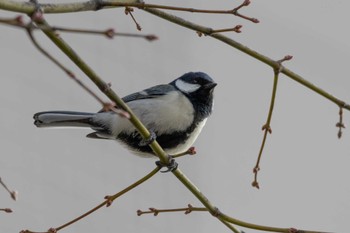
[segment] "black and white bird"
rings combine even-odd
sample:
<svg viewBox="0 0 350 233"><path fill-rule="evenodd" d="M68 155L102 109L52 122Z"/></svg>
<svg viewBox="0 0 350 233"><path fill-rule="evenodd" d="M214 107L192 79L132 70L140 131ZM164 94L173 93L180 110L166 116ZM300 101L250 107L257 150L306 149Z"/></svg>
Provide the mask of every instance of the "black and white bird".
<svg viewBox="0 0 350 233"><path fill-rule="evenodd" d="M134 93L124 97L123 99L130 108L146 127L150 131L155 134L157 141L169 155L177 154L188 150L196 140L212 111L213 105L213 92L214 88L217 84L206 74L202 72L189 72L178 78L168 84L154 86L139 92ZM126 119L112 111L102 111L95 113L91 113L67 111L47 111L34 114L34 124L38 127L65 127L69 126L78 127L89 127L95 131L86 136L92 138L113 139L121 142L138 155L149 157L154 155L151 149L148 145L143 143L143 139L134 126Z"/></svg>

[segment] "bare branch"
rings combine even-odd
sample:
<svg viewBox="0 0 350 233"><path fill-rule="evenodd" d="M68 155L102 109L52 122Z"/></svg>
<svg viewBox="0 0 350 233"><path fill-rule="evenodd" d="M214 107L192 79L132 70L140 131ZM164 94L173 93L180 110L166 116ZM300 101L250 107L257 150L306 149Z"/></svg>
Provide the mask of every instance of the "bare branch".
<svg viewBox="0 0 350 233"><path fill-rule="evenodd" d="M278 62L264 55L259 53L240 43L224 35L218 33L210 34L214 29L193 23L176 16L157 9L147 9L143 9L152 14L171 22L201 33L206 34L230 46L235 48L248 55L268 65L274 69L281 68L280 73L282 73L299 83L324 97L344 109L350 110L350 105L344 101L339 99L308 81L301 76L297 74L283 66L281 67Z"/></svg>
<svg viewBox="0 0 350 233"><path fill-rule="evenodd" d="M125 13L126 15L130 15L136 26L137 30L141 31L142 29L140 25L136 20L135 17L134 18L132 11L133 13L133 8L129 7L125 7Z"/></svg>
<svg viewBox="0 0 350 233"><path fill-rule="evenodd" d="M32 30L34 26L32 22L29 22L25 27L28 33L28 35L32 42L39 51L61 69L73 80L87 92L101 104L104 111L112 111L123 117L128 118L130 118L129 114L126 112L122 110L115 107L115 103L111 103L103 101L101 98L86 85L79 79L76 76L72 71L67 68L56 59L48 52L39 45L33 34L33 30ZM37 16L36 21L44 19L42 18ZM48 27L46 30L50 30Z"/></svg>
<svg viewBox="0 0 350 233"><path fill-rule="evenodd" d="M187 155L196 155L197 152L196 151L195 147L190 147L188 150L182 153L181 153L174 155L170 155L174 158L176 158L181 157Z"/></svg>
<svg viewBox="0 0 350 233"><path fill-rule="evenodd" d="M346 128L344 123L343 122L343 109L344 108L340 107L339 112L339 121L336 125L336 126L338 129L338 133L337 135L339 139L342 137L342 129L345 128Z"/></svg>
<svg viewBox="0 0 350 233"><path fill-rule="evenodd" d="M111 205L114 200L128 192L137 187L152 177L156 174L157 174L160 169L160 168L157 167L154 169L149 173L145 176L135 182L119 192L113 195L104 197L107 199L95 207L78 217L60 226L55 228L51 228L46 232L44 233L53 233L61 230L75 223L93 213L99 209L105 206L107 207ZM37 233L32 231L28 230L22 230L21 233Z"/></svg>
<svg viewBox="0 0 350 233"><path fill-rule="evenodd" d="M110 39L112 39L116 36L123 37L129 37L140 38L147 39L145 40L152 42L150 41L159 40L157 36L153 34L141 35L143 34L130 33L116 32L116 30L112 28L109 28L105 30L82 29L75 28L71 28L56 26L54 26L50 28L46 28L57 32L75 33L86 34L97 35L101 35L105 36ZM0 23L22 28L27 30L28 24L23 23L23 17L20 15L13 18L0 18ZM35 25L31 25L31 30L41 30L46 29L41 26Z"/></svg>
<svg viewBox="0 0 350 233"><path fill-rule="evenodd" d="M6 213L12 213L13 212L12 209L8 208L0 208L0 211L2 211Z"/></svg>
<svg viewBox="0 0 350 233"><path fill-rule="evenodd" d="M282 62L293 59L292 58L292 56L288 55L281 59L276 62L280 65L279 66L278 68L274 69L274 80L271 98L270 106L267 119L265 124L263 125L262 129L264 132L264 134L262 142L255 167L253 169L254 177L254 181L252 182L252 186L258 189L260 188L259 185L257 178L259 170L260 170L260 162L262 154L264 149L267 136L268 133L272 134L271 124L271 120L276 96L279 74L282 68Z"/></svg>
<svg viewBox="0 0 350 233"><path fill-rule="evenodd" d="M184 212L185 215L189 214L194 211L208 211L207 208L199 207L194 207L190 204L189 203L187 208L183 208L167 209L160 209L152 208L152 207L147 211L145 211L137 210L137 215L140 216L144 214L150 214L150 213L156 216L160 213L178 212Z"/></svg>
<svg viewBox="0 0 350 233"><path fill-rule="evenodd" d="M83 2L74 3L48 4L37 4L46 14L55 13L66 13L86 11L95 11L100 10L104 8L119 7L133 7L141 9L158 9L187 12L196 13L219 14L223 14L234 15L253 22L258 24L259 20L238 13L238 10L244 6L248 6L250 2L245 0L241 5L231 10L211 10L190 8L170 6L153 4L147 4L138 0L116 0L112 1L94 0ZM10 0L2 0L0 3L0 9L24 13L29 14L33 12L37 9L35 4L25 3L21 3Z"/></svg>
<svg viewBox="0 0 350 233"><path fill-rule="evenodd" d="M16 201L18 198L18 191L12 190L10 190L6 184L4 182L0 176L0 183L10 195L13 200Z"/></svg>

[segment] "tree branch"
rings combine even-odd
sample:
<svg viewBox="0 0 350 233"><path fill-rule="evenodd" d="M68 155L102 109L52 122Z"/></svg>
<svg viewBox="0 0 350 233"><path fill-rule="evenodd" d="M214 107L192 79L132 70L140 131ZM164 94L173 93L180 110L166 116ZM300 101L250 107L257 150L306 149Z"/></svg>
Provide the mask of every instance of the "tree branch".
<svg viewBox="0 0 350 233"><path fill-rule="evenodd" d="M230 38L218 33L213 33L213 29L187 21L181 18L157 9L143 7L143 10L174 23L198 32L208 35L229 45L239 50L268 65L274 69L278 68L279 64L274 60L251 49ZM95 11L101 9L104 5L125 6L134 6L142 3L138 0L115 0L103 1L91 0L91 1L75 3L49 4L39 4L40 9L45 13L66 13L88 11ZM344 109L350 110L350 105L344 101L339 99L308 81L301 76L290 70L284 67L283 67L280 72L324 97ZM0 0L0 9L30 14L36 10L35 4L29 3L18 2L10 0Z"/></svg>
<svg viewBox="0 0 350 233"><path fill-rule="evenodd" d="M280 69L280 73L282 73L299 83L319 94L339 106L345 109L350 110L350 105L344 101L339 99L308 81L301 76L290 70L284 67L284 66L280 68L280 64L276 61L264 55L259 53L236 41L224 35L217 33L213 34L214 29L197 24L188 21L176 16L157 9L150 9L146 8L142 9L152 14L174 23L198 32L205 34L225 43L264 63L268 65L274 69Z"/></svg>
<svg viewBox="0 0 350 233"><path fill-rule="evenodd" d="M149 173L145 176L140 179L119 192L111 196L106 196L105 198L106 200L90 210L78 217L58 227L54 228L50 228L46 233L49 233L56 232L65 228L86 217L101 208L105 206L110 206L112 202L116 199L121 196L140 185L155 175L161 169L157 167L154 169ZM28 230L24 230L20 232L23 233L38 233Z"/></svg>

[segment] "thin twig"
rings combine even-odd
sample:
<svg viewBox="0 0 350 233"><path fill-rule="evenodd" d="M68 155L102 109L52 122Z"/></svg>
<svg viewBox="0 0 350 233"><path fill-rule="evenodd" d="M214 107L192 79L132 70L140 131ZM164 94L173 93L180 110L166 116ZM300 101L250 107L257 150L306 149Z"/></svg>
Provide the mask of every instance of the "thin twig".
<svg viewBox="0 0 350 233"><path fill-rule="evenodd" d="M275 71L274 74L274 81L273 86L271 99L270 106L266 123L263 125L262 130L264 130L264 134L263 138L259 152L256 164L253 170L254 176L254 181L252 182L252 186L258 188L259 190L259 184L257 180L257 176L260 169L260 161L265 144L267 136L267 132L271 134L272 132L270 124L276 95L279 72L280 71Z"/></svg>
<svg viewBox="0 0 350 233"><path fill-rule="evenodd" d="M345 128L345 124L343 122L343 109L344 108L340 107L339 112L339 121L336 125L336 126L338 129L338 133L337 135L339 139L342 137L342 129Z"/></svg>
<svg viewBox="0 0 350 233"><path fill-rule="evenodd" d="M43 48L40 45L35 38L32 32L33 32L33 25L34 24L30 23L25 27L26 29L29 37L36 48L50 60L62 70L73 80L101 104L104 111L112 111L118 114L123 117L128 118L130 117L128 113L120 109L116 108L114 103L111 103L103 101L100 97L79 79L76 76L72 71L67 68L62 64Z"/></svg>
<svg viewBox="0 0 350 233"><path fill-rule="evenodd" d="M101 9L100 0L98 1L88 1L76 3L45 4L40 4L41 9L47 14L60 13L67 13L89 11L95 11ZM284 67L281 72L292 79L317 93L346 110L350 110L350 105L344 101L339 99L308 81L301 76L290 70ZM210 35L210 36L237 49L246 54L274 68L275 68L279 65L272 59L255 51L244 45L239 43L234 40L219 33ZM195 31L205 34L209 34L213 29L196 24L157 9L145 8L144 10L159 17ZM17 2L12 0L0 0L0 9L29 14L36 10L34 5L21 2ZM120 6L135 6L131 4L139 4L138 0L122 0L123 4Z"/></svg>
<svg viewBox="0 0 350 233"><path fill-rule="evenodd" d="M74 33L86 34L95 35L101 35L105 36L110 39L114 38L115 36L122 37L127 37L142 38L147 40L150 41L158 40L157 36L153 34L141 35L143 34L130 33L116 32L116 30L112 28L109 28L105 30L82 29L74 28L70 28L58 26L54 26L48 29L59 32ZM14 18L0 18L0 23L26 29L28 25L23 22L22 16L17 16ZM33 25L31 27L32 30L44 30L43 26Z"/></svg>
<svg viewBox="0 0 350 233"><path fill-rule="evenodd" d="M184 212L185 215L189 214L193 212L208 212L208 210L207 208L199 207L194 207L190 204L189 203L187 208L163 209L159 209L153 208L152 207L147 211L137 210L137 215L140 216L144 214L153 214L154 216L158 216L159 213L179 212ZM226 221L219 219L219 220L231 230L235 233L241 233L243 232L239 230L234 226L230 223Z"/></svg>
<svg viewBox="0 0 350 233"><path fill-rule="evenodd" d="M223 220L219 219L223 224L229 228L232 232L237 233L244 233L244 232L237 229L233 224Z"/></svg>
<svg viewBox="0 0 350 233"><path fill-rule="evenodd" d="M8 208L0 208L0 211L7 213L12 213L13 212L12 209Z"/></svg>
<svg viewBox="0 0 350 233"><path fill-rule="evenodd" d="M133 13L133 8L129 7L125 7L125 13L126 15L130 15L132 19L136 26L137 30L141 31L142 29L140 25L136 20L135 17L134 18L132 11Z"/></svg>
<svg viewBox="0 0 350 233"><path fill-rule="evenodd" d="M203 26L183 19L174 15L168 13L157 9L150 9L146 8L144 10L152 14L171 22L201 33L206 34L232 47L237 49L246 54L268 65L274 69L281 67L278 62L264 55L259 53L240 43L222 34L218 33L210 34L213 29L208 27ZM344 109L350 110L350 105L344 101L339 99L317 86L308 81L301 76L283 66L280 71L282 73L289 77L295 81L317 93Z"/></svg>
<svg viewBox="0 0 350 233"><path fill-rule="evenodd" d="M157 174L160 169L161 168L157 167L154 169L149 173L145 176L140 179L127 187L119 192L113 195L105 197L106 200L101 203L95 207L78 217L58 227L54 228L50 228L46 233L56 232L65 228L75 223L91 214L101 208L105 206L107 207L111 205L111 204L114 200L128 192L137 187L152 177L156 174ZM28 230L24 230L20 232L23 233L40 233Z"/></svg>
<svg viewBox="0 0 350 233"><path fill-rule="evenodd" d="M242 221L231 217L223 213L219 213L217 217L220 220L222 220L236 225L243 226L247 228L254 229L262 231L272 232L291 233L329 233L331 232L326 232L309 230L305 230L293 228L292 227L286 228L273 227L260 225Z"/></svg>
<svg viewBox="0 0 350 233"><path fill-rule="evenodd" d="M137 215L140 216L144 214L152 214L155 216L156 216L160 213L178 212L184 212L185 215L189 214L194 211L208 211L208 209L203 207L194 207L190 204L189 203L187 208L183 208L165 209L157 209L152 207L147 211L143 211L139 210L137 211Z"/></svg>
<svg viewBox="0 0 350 233"><path fill-rule="evenodd" d="M239 10L244 7L250 5L250 0L244 0L244 2L240 5L232 10L232 12L234 15L242 18L245 19L254 23L259 23L259 20L255 18L246 16L238 12L238 10Z"/></svg>
<svg viewBox="0 0 350 233"><path fill-rule="evenodd" d="M176 158L181 157L187 155L194 155L198 152L196 152L196 148L194 147L190 147L187 151L180 153L179 153L175 155L171 155L172 158Z"/></svg>
<svg viewBox="0 0 350 233"><path fill-rule="evenodd" d="M241 31L242 25L236 25L236 26L232 28L216 29L211 30L210 33L204 35L208 36L206 35L212 35L216 33L228 32L232 32L241 33ZM200 36L202 36L203 33L198 31L197 30L197 34Z"/></svg>
<svg viewBox="0 0 350 233"><path fill-rule="evenodd" d="M143 38L149 41L153 41L158 39L158 37L157 36L152 34L144 35L132 33L125 33L117 32L112 28L111 28L104 30L81 29L71 28L67 28L55 26L51 28L53 29L52 30L64 32L75 33L89 34L104 35L111 39L115 37L113 36L133 37L138 38Z"/></svg>
<svg viewBox="0 0 350 233"><path fill-rule="evenodd" d="M170 6L143 3L138 0L127 0L115 1L91 0L92 1L79 2L75 3L45 4L38 4L43 11L47 14L58 13L66 13L86 11L95 11L100 10L104 8L119 7L133 7L141 9L158 9L196 13L221 14L235 15L236 16L257 23L258 20L239 14L237 7L231 10L211 10L190 8ZM34 4L26 4L10 0L0 0L0 9L1 9L29 14L37 9Z"/></svg>
<svg viewBox="0 0 350 233"><path fill-rule="evenodd" d="M264 149L267 136L268 133L272 134L271 124L271 120L276 96L279 74L282 68L282 62L292 59L292 56L288 55L282 59L277 61L280 65L278 68L274 69L274 80L271 98L269 110L268 115L266 122L263 126L262 129L264 132L263 139L260 148L256 164L253 170L254 176L254 181L252 182L252 186L258 189L259 189L259 184L257 179L258 173L260 169L260 162L262 154Z"/></svg>
<svg viewBox="0 0 350 233"><path fill-rule="evenodd" d="M16 201L18 198L18 192L14 190L12 192L4 182L0 176L0 183L10 195L13 200Z"/></svg>
<svg viewBox="0 0 350 233"><path fill-rule="evenodd" d="M109 2L101 1L101 7L111 7L109 6L120 7L124 6L127 7L134 7L140 9L159 9L177 11L187 12L194 13L217 14L225 14L234 15L243 19L250 21L254 23L259 23L259 20L255 18L249 17L239 13L238 10L245 6L248 6L250 3L250 1L245 0L242 4L235 8L231 10L215 10L199 9L193 8L179 7L162 5L154 4L148 4L143 2L141 3L127 3Z"/></svg>

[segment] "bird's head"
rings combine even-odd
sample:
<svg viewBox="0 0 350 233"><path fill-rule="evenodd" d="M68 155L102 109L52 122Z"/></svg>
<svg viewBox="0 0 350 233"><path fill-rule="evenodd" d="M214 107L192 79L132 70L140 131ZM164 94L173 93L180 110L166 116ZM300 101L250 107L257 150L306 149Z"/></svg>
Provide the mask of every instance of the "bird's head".
<svg viewBox="0 0 350 233"><path fill-rule="evenodd" d="M190 72L183 75L169 84L173 85L181 92L189 98L195 108L200 111L205 111L210 113L212 108L213 102L213 91L216 85L217 85L210 76L205 73L201 72Z"/></svg>

